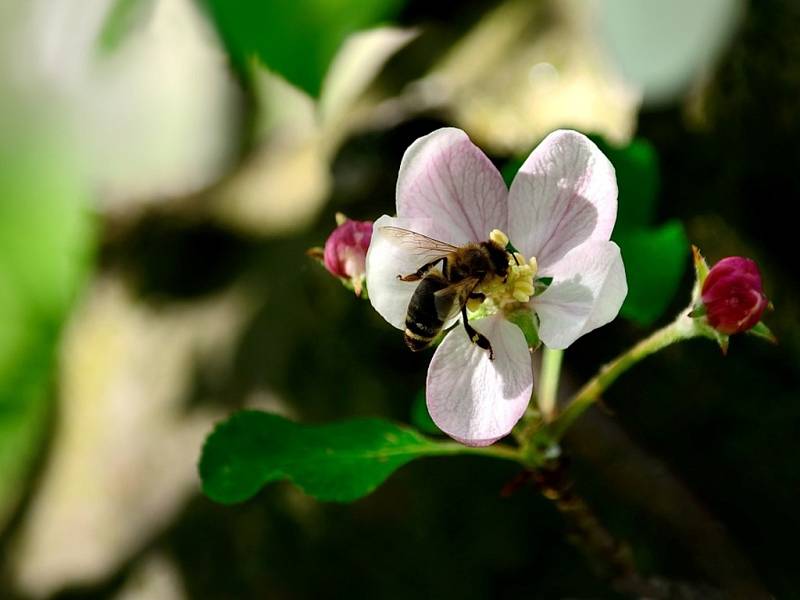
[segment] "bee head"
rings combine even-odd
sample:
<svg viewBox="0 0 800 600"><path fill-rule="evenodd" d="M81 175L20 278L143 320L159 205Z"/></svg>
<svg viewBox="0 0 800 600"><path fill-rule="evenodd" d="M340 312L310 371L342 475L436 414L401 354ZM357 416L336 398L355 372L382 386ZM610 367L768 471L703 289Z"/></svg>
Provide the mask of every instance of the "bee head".
<svg viewBox="0 0 800 600"><path fill-rule="evenodd" d="M505 248L491 241L486 244L490 260L495 271L501 278L505 278L508 274L509 266L509 254Z"/></svg>

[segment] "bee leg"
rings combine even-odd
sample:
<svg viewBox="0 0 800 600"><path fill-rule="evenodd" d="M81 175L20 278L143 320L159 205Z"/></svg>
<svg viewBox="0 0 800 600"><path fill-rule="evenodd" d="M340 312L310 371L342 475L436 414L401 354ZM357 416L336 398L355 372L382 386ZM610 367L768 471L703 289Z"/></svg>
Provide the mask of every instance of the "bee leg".
<svg viewBox="0 0 800 600"><path fill-rule="evenodd" d="M445 257L441 257L420 267L416 272L406 275L398 275L397 278L402 281L409 282L418 281L439 262L442 261L442 269L445 270L447 262Z"/></svg>
<svg viewBox="0 0 800 600"><path fill-rule="evenodd" d="M476 299L481 301L481 302L485 301L486 297L487 296L483 293L479 292L473 292L469 294L469 299Z"/></svg>
<svg viewBox="0 0 800 600"><path fill-rule="evenodd" d="M468 321L466 311L466 306L462 306L461 311L463 323L467 334L471 342L475 344L480 348L488 350L490 360L494 360L494 353L490 342L486 337L471 326Z"/></svg>

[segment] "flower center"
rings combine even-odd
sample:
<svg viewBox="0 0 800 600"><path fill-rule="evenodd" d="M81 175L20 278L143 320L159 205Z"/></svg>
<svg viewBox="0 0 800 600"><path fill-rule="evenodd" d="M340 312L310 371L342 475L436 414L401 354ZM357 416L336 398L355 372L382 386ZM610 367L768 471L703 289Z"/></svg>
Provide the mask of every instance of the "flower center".
<svg viewBox="0 0 800 600"><path fill-rule="evenodd" d="M534 280L538 269L537 261L535 257L528 259L510 245L508 236L500 230L494 229L489 236L489 240L506 249L508 254L508 269L506 278L496 275L482 283L476 291L486 295L486 300L471 300L468 304L468 309L472 312L484 311L489 314L514 308L521 304L527 304L535 292Z"/></svg>

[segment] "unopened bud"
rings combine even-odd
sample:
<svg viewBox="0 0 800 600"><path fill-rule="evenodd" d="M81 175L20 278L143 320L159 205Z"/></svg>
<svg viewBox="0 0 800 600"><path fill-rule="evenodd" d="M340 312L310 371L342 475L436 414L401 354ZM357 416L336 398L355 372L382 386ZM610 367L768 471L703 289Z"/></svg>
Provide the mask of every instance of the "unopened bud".
<svg viewBox="0 0 800 600"><path fill-rule="evenodd" d="M365 263L367 251L371 240L373 223L368 221L343 220L329 236L324 247L322 260L326 269L335 276L350 281L356 293L360 295L365 274Z"/></svg>
<svg viewBox="0 0 800 600"><path fill-rule="evenodd" d="M729 335L746 331L758 324L769 301L763 291L759 269L754 261L743 257L727 257L714 265L710 270L702 285L701 298L708 324L720 333Z"/></svg>

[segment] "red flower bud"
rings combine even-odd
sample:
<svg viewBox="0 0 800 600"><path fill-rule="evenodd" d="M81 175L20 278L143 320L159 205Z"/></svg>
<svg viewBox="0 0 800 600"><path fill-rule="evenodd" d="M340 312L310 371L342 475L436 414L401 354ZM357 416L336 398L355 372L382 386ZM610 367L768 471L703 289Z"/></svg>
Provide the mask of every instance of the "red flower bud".
<svg viewBox="0 0 800 600"><path fill-rule="evenodd" d="M365 261L371 238L373 225L371 221L344 220L330 235L325 244L323 258L323 263L327 270L335 276L351 280L358 291L365 272Z"/></svg>
<svg viewBox="0 0 800 600"><path fill-rule="evenodd" d="M760 274L756 264L753 260L741 257L727 257L714 265L710 270L703 284L701 298L706 310L706 315L709 325L721 333L729 335L749 330L758 323L769 301L763 291Z"/></svg>

